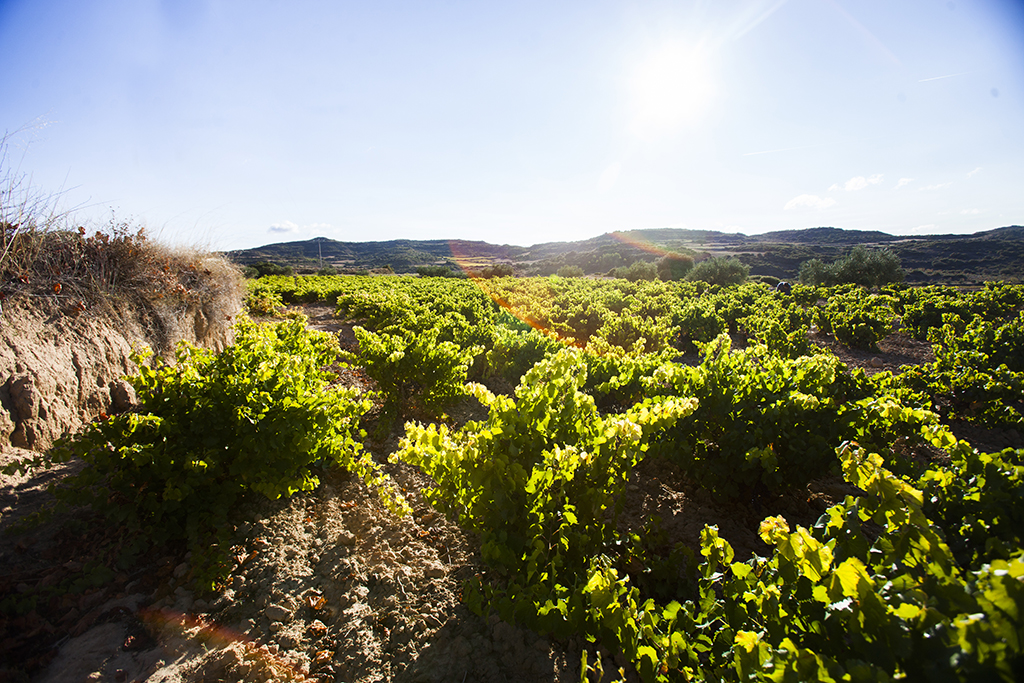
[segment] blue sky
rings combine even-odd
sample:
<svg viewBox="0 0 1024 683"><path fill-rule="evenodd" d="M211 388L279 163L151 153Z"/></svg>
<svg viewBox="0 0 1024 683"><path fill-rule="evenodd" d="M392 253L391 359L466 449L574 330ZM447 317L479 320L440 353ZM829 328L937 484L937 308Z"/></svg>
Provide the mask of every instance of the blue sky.
<svg viewBox="0 0 1024 683"><path fill-rule="evenodd" d="M652 2L563 1L275 2L1 0L0 132L7 131L7 172L24 175L41 191L57 193L79 221L99 225L111 216L132 217L166 241L226 250L321 236L342 240L461 238L515 244L588 238L613 230L674 227L753 233L824 226L905 234L967 233L1024 222L1024 3L990 0L739 0Z"/></svg>

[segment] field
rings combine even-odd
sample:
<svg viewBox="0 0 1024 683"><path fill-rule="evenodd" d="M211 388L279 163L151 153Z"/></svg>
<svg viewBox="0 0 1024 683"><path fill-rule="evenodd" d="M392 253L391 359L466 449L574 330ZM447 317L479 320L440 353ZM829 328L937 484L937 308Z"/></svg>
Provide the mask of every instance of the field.
<svg viewBox="0 0 1024 683"><path fill-rule="evenodd" d="M561 678L580 680L1016 680L1022 675L1024 476L1024 286L993 283L969 294L950 287L795 287L786 295L758 282L724 288L702 283L546 278L275 277L250 281L248 309L264 323L239 322L237 345L218 355L184 347L175 366L140 357L139 409L95 423L48 455L50 462L83 458L90 467L71 479L66 502L87 505L151 543L184 543L193 551L187 570L207 609L248 573L249 553L230 532L267 523L237 519L237 504L258 492L271 501L306 500L306 525L324 525L323 499L306 499L322 480L351 498L406 526L391 542L404 544L428 578L439 571L459 583L458 595L444 597L491 626L514 629L502 642L541 637ZM386 678L441 679L415 629L439 633L420 602L422 584L406 587L390 592L412 617L376 627L375 667L390 667ZM294 638L302 675L376 681L343 641L348 612L337 609L319 625L334 635L332 649ZM420 557L433 532L445 536L449 557ZM310 331L299 310L316 311L330 333ZM320 541L318 556L333 553L337 528ZM518 655L515 647L493 647L494 657ZM423 521L444 516L444 532ZM149 552L142 541L128 562ZM340 480L332 464L355 475ZM391 524L364 518L367 529ZM407 631L401 646L387 639Z"/></svg>

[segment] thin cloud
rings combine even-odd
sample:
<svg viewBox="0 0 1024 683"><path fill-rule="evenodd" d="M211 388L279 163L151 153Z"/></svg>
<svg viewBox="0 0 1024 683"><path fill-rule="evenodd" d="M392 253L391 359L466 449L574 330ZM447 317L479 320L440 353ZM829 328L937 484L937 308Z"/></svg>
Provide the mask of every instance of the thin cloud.
<svg viewBox="0 0 1024 683"><path fill-rule="evenodd" d="M932 185L926 186L918 189L920 191L925 191L936 190L944 188L952 185L954 183L950 182L943 183Z"/></svg>
<svg viewBox="0 0 1024 683"><path fill-rule="evenodd" d="M881 174L876 174L869 177L859 176L850 179L845 183L844 188L847 191L855 191L863 189L871 185L877 184L882 181L883 175Z"/></svg>
<svg viewBox="0 0 1024 683"><path fill-rule="evenodd" d="M954 77L964 75L966 75L970 72L961 72L957 73L928 78L917 81L919 83L932 81Z"/></svg>
<svg viewBox="0 0 1024 683"><path fill-rule="evenodd" d="M924 225L920 225L914 228L910 228L910 232L919 233L923 233L933 231L935 230L936 226L935 224L926 224Z"/></svg>
<svg viewBox="0 0 1024 683"><path fill-rule="evenodd" d="M894 189L899 189L906 186L914 180L913 178L900 178Z"/></svg>
<svg viewBox="0 0 1024 683"><path fill-rule="evenodd" d="M284 221L284 222L272 224L268 229L268 232L276 234L280 234L293 233L299 231L299 226L291 221Z"/></svg>
<svg viewBox="0 0 1024 683"><path fill-rule="evenodd" d="M836 203L835 199L827 197L823 198L816 195L806 194L802 194L792 199L784 206L784 210L790 210L799 207L806 207L818 209L828 208Z"/></svg>
<svg viewBox="0 0 1024 683"><path fill-rule="evenodd" d="M966 177L969 178L978 173L982 170L982 167L976 167L976 168L968 173Z"/></svg>
<svg viewBox="0 0 1024 683"><path fill-rule="evenodd" d="M975 208L971 209L964 209L960 211L960 214L965 215L973 215L980 214L982 210Z"/></svg>

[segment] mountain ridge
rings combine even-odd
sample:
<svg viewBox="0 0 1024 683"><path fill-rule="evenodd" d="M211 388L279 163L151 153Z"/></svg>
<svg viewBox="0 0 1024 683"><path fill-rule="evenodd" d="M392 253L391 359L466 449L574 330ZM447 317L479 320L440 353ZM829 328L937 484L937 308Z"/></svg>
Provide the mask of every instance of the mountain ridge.
<svg viewBox="0 0 1024 683"><path fill-rule="evenodd" d="M888 248L900 257L911 283L942 282L961 284L991 280L1021 281L1024 270L1024 226L1010 225L966 235L954 234L899 236L879 231L864 231L825 227L776 231L754 235L679 228L660 228L610 232L580 241L539 243L526 247L475 240L399 240L348 242L322 237L225 252L225 256L243 267L267 261L306 273L326 268L354 271L390 268L396 272L413 272L420 266L442 265L477 268L499 262L511 262L520 274L548 275L567 265L580 267L588 274L601 274L636 260L655 260L668 250L688 253L699 259L714 256L734 256L750 266L752 275L794 279L802 262L812 258L832 261L856 245Z"/></svg>

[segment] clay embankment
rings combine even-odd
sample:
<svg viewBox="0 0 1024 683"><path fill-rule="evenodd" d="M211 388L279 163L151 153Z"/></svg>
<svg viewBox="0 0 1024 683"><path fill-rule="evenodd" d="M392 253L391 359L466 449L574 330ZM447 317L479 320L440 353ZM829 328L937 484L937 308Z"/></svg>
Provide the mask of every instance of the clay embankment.
<svg viewBox="0 0 1024 683"><path fill-rule="evenodd" d="M133 390L123 378L135 369L130 357L133 346L145 344L163 354L171 354L177 341L183 339L219 349L230 342L231 318L240 305L193 306L180 312L130 311L93 313L89 311L74 313L55 301L39 300L35 305L13 305L6 308L0 322L0 445L45 452L61 435L75 432L84 423L103 413L124 412L133 402Z"/></svg>

